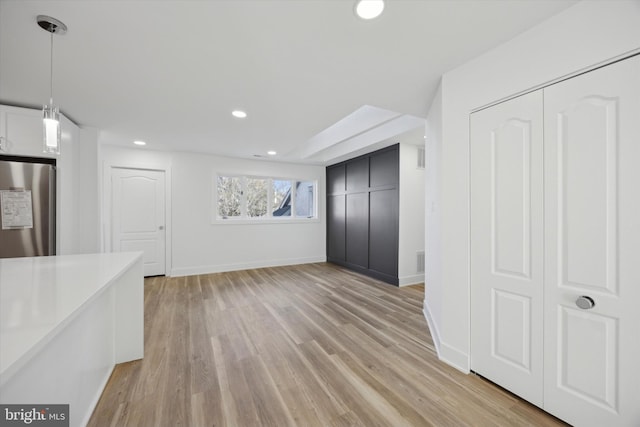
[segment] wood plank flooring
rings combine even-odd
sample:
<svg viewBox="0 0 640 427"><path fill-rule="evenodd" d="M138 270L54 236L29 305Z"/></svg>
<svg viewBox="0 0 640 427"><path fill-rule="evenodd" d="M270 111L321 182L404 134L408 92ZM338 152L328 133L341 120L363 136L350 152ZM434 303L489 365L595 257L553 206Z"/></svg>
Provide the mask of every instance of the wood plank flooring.
<svg viewBox="0 0 640 427"><path fill-rule="evenodd" d="M176 278L151 278L145 280L145 356L143 360L117 365L90 420L89 426L484 426L559 426L563 423L477 376L463 374L438 360L422 312L424 286L397 288L353 273L334 265L322 263Z"/></svg>

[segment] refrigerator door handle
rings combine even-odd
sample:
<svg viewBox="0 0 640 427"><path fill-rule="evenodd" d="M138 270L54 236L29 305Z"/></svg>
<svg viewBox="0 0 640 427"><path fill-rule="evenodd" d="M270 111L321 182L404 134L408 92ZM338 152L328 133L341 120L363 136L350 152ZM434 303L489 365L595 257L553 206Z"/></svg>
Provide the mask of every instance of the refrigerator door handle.
<svg viewBox="0 0 640 427"><path fill-rule="evenodd" d="M56 231L57 227L56 216L56 212L57 208L56 203L56 192L57 187L56 180L56 166L50 166L49 171L49 198L50 202L49 209L49 238L48 253L51 255L56 255Z"/></svg>

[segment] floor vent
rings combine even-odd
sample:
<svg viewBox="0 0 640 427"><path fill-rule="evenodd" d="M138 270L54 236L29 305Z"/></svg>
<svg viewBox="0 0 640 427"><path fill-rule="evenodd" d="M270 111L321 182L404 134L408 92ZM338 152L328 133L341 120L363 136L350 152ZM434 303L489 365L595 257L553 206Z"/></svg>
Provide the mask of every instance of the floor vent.
<svg viewBox="0 0 640 427"><path fill-rule="evenodd" d="M419 251L416 253L417 257L417 267L416 269L417 273L424 273L425 271L425 252L423 251Z"/></svg>
<svg viewBox="0 0 640 427"><path fill-rule="evenodd" d="M417 154L417 168L420 169L425 169L425 160L426 162L425 155L425 148L423 147L418 147Z"/></svg>

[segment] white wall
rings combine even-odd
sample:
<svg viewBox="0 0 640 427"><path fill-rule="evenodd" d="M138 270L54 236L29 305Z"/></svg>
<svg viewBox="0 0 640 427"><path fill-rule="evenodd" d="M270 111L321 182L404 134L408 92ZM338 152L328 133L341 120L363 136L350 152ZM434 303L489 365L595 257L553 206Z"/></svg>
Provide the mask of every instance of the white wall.
<svg viewBox="0 0 640 427"><path fill-rule="evenodd" d="M418 132L414 137L418 139L412 143L401 143L399 155L399 230L398 273L399 285L402 286L424 282L424 272L417 272L417 252L422 252L425 248L424 242L425 218L425 201L424 182L425 170L417 168L417 161L419 145L423 146L423 139L422 132Z"/></svg>
<svg viewBox="0 0 640 427"><path fill-rule="evenodd" d="M99 177L97 165L98 165L98 131L94 128L79 128L79 135L78 166L78 215L77 226L81 231L78 243L78 253L95 253L100 252L99 239L99 232L100 228L99 219Z"/></svg>
<svg viewBox="0 0 640 427"><path fill-rule="evenodd" d="M109 222L110 215L108 203L109 194L108 169L112 166L135 167L170 170L170 196L168 200L171 219L167 224L167 233L170 237L170 275L175 276L197 274L270 266L326 261L325 204L325 168L320 166L297 165L267 161L236 159L203 154L179 152L162 152L140 149L129 149L103 145L101 149L102 164L105 169L103 176L103 206L102 210L104 247L108 250ZM213 200L214 180L217 173L237 174L318 180L318 220L299 222L252 224L243 223L214 222Z"/></svg>
<svg viewBox="0 0 640 427"><path fill-rule="evenodd" d="M79 253L80 240L82 233L78 232L79 206L79 184L81 180L79 168L79 128L64 117L61 117L62 138L61 153L58 157L57 179L60 181L58 187L57 210L58 215L57 220L59 233L58 238L59 247L57 254L72 254ZM37 122L41 121L39 116Z"/></svg>
<svg viewBox="0 0 640 427"><path fill-rule="evenodd" d="M425 307L441 338L440 358L464 371L469 370L469 285L469 113L473 109L550 82L557 79L625 55L640 48L640 1L583 1L504 44L443 76L442 85L442 104L436 103L432 106L428 128L433 135L440 135L440 141L433 141L441 150L441 170L436 181L441 181L441 192L436 201L436 217L428 217L427 241L440 230L442 234L440 251L443 261L433 264L430 260L432 271L427 273L428 289L425 300ZM442 123L436 119L442 113Z"/></svg>
<svg viewBox="0 0 640 427"><path fill-rule="evenodd" d="M441 200L441 189L442 161L441 157L442 127L442 87L439 86L428 115L425 136L425 209L426 213L425 220L425 289L424 312L428 322L433 340L437 350L441 354L441 344L438 326L442 321L442 232L441 225L442 221L440 204Z"/></svg>
<svg viewBox="0 0 640 427"><path fill-rule="evenodd" d="M81 136L83 131L61 114L61 124L62 142L59 156L42 153L42 112L39 110L0 105L0 136L4 137L8 148L0 154L57 159L57 254L73 254L85 252L95 252L97 248L97 236L88 229L89 225L83 219L84 215L89 215L97 209L97 200L83 199L91 192L84 186L90 182L96 182L95 160L88 159L86 152L91 150L90 145L96 146L97 141L89 136Z"/></svg>

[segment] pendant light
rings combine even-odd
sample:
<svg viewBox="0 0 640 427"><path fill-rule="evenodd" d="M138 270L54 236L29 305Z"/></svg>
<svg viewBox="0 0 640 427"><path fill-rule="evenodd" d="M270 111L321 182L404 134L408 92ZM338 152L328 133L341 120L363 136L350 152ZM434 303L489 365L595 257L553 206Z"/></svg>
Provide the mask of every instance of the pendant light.
<svg viewBox="0 0 640 427"><path fill-rule="evenodd" d="M57 19L43 15L37 15L37 23L41 28L50 33L51 37L50 50L50 97L49 104L43 106L43 152L47 153L56 154L60 154L61 136L59 109L53 102L53 34L59 34L61 35L66 33L67 29L66 25Z"/></svg>

